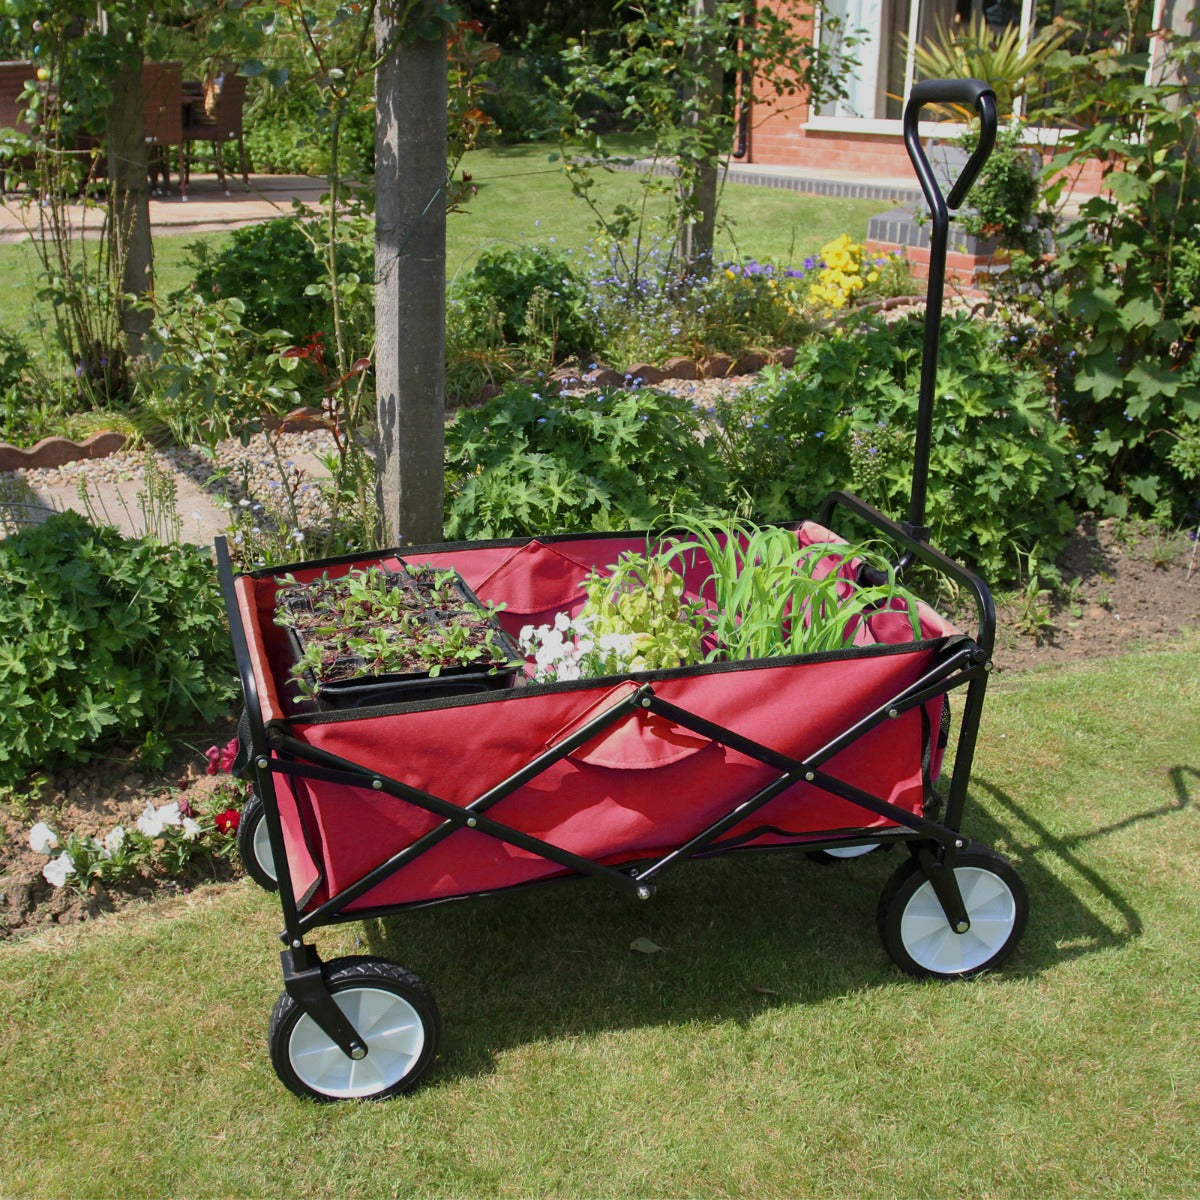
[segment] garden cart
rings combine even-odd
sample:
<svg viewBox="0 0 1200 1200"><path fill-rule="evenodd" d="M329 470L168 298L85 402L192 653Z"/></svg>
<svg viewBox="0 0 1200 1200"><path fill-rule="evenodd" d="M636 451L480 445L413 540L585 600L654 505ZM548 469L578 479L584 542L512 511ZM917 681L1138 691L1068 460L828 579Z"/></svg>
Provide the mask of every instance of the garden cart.
<svg viewBox="0 0 1200 1200"><path fill-rule="evenodd" d="M910 508L906 521L891 520L846 491L830 494L816 518L777 526L845 589L882 580L878 567L839 554L838 520L862 524L890 546L890 575L922 565L948 578L974 604L973 630L965 633L924 602L865 606L833 648L763 657L707 656L698 662L574 678L539 676L524 655L507 655L503 670L391 672L363 691L318 685L323 653L301 647L296 629L338 626L318 609L344 583L349 606L372 571L386 583L370 604L389 606L417 629L434 608L445 621L451 590L467 595L501 641L533 628L560 629L589 603L589 587L626 556L647 550L647 533L579 534L407 547L235 574L223 538L217 541L218 565L246 706L241 737L254 790L238 833L247 871L282 902L284 990L271 1016L269 1039L273 1066L290 1090L321 1100L389 1096L414 1087L433 1061L439 1034L438 1010L425 983L395 962L358 955L323 963L310 939L320 927L551 880L590 877L644 902L688 860L737 852L786 849L846 859L894 844L907 851L879 900L878 925L885 948L903 970L920 975L961 979L998 966L1013 950L1026 924L1027 894L1012 866L962 833L964 808L994 640L995 612L985 583L929 544L925 505L949 212L961 205L995 140L996 100L987 85L970 80L917 84L904 114L906 143L931 211L931 260ZM979 145L945 198L919 140L918 112L932 102L973 107L983 124ZM678 586L701 608L716 602L703 558L693 547L677 553ZM413 615L421 578L452 571L454 587ZM949 752L954 765L943 795L940 767ZM951 739L950 693L958 715Z"/></svg>

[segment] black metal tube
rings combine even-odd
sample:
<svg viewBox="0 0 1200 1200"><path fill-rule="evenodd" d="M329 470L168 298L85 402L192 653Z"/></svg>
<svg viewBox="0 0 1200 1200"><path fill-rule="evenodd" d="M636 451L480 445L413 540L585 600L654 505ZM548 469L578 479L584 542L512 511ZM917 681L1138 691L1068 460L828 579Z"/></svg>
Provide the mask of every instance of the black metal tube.
<svg viewBox="0 0 1200 1200"><path fill-rule="evenodd" d="M924 528L931 447L933 409L940 338L950 210L959 207L990 153L998 130L995 93L981 80L928 80L914 86L904 112L903 125L905 144L930 210L930 253L922 363L908 523L918 541L928 541L928 530ZM919 137L920 109L932 103L970 104L979 112L981 123L980 142L946 198L942 193Z"/></svg>

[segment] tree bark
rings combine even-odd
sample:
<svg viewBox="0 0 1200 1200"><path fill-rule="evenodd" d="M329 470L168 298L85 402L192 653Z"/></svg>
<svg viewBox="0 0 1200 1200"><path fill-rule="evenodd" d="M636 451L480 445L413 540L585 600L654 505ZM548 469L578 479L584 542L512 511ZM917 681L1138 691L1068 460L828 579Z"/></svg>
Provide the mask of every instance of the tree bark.
<svg viewBox="0 0 1200 1200"><path fill-rule="evenodd" d="M380 6L376 19L376 44L382 60L376 75L376 309L377 487L386 540L391 545L440 541L442 535L444 498L445 340L445 197L447 128L447 56L445 32L438 38L403 38L385 4ZM428 16L434 7L429 1L422 6Z"/></svg>
<svg viewBox="0 0 1200 1200"><path fill-rule="evenodd" d="M141 77L142 58L140 54L129 58L112 80L113 95L108 114L106 147L110 188L111 244L124 293L136 300L122 299L121 324L127 357L132 358L140 354L142 338L149 326L152 314L137 307L136 299L145 297L153 288L153 253L149 208L149 191Z"/></svg>
<svg viewBox="0 0 1200 1200"><path fill-rule="evenodd" d="M703 144L700 157L685 174L681 198L680 255L687 274L707 275L711 271L714 245L720 164L727 149ZM697 68L703 79L693 96L694 108L686 117L690 124L703 130L710 127L723 103L723 74L714 48L701 46L697 50ZM690 0L690 7L694 16L710 23L716 12L716 0Z"/></svg>

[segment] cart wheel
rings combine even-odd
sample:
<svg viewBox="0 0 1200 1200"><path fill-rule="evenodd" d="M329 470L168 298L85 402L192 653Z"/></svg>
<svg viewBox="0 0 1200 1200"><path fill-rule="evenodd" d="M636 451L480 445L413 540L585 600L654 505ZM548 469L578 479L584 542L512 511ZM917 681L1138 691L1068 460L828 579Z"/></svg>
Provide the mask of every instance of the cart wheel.
<svg viewBox="0 0 1200 1200"><path fill-rule="evenodd" d="M323 1102L349 1098L382 1099L412 1089L432 1063L440 1031L440 1018L431 992L416 975L388 960L359 956L335 959L324 967L325 982L334 1000L366 1044L368 1054L359 1061L348 1057L285 990L272 1011L269 1030L270 1057L279 1079L294 1093Z"/></svg>
<svg viewBox="0 0 1200 1200"><path fill-rule="evenodd" d="M951 928L932 886L915 859L907 858L886 884L879 903L877 921L883 944L896 963L909 974L949 978L966 978L999 965L1012 952L1022 936L1028 917L1028 895L1018 874L1006 860L991 850L975 849L956 854L954 870L970 922L970 930L960 935Z"/></svg>
<svg viewBox="0 0 1200 1200"><path fill-rule="evenodd" d="M879 843L847 847L837 847L807 852L807 857L815 863L826 865L832 865L859 858L882 848Z"/></svg>
<svg viewBox="0 0 1200 1200"><path fill-rule="evenodd" d="M263 801L253 791L241 812L237 835L237 844L240 857L246 873L265 890L276 891L278 883L272 850L270 845Z"/></svg>

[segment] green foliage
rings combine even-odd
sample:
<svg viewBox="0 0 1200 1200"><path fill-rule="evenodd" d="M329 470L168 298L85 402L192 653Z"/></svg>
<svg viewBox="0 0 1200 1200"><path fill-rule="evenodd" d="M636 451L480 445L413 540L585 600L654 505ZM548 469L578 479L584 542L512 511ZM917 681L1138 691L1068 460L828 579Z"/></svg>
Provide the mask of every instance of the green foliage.
<svg viewBox="0 0 1200 1200"><path fill-rule="evenodd" d="M960 226L967 232L995 239L1002 245L1035 257L1041 254L1046 241L1044 231L1038 219L1040 156L1022 143L1023 125L1014 120L999 131L994 148L969 196L969 208L963 215ZM972 128L959 140L963 150L971 154L978 144L978 129Z"/></svg>
<svg viewBox="0 0 1200 1200"><path fill-rule="evenodd" d="M614 390L581 397L544 398L526 387L512 386L480 408L460 411L447 428L447 493L446 534L449 539L531 535L560 529L609 530L648 525L670 513L718 503L724 492L722 475L699 439L700 421L692 403L649 390Z"/></svg>
<svg viewBox="0 0 1200 1200"><path fill-rule="evenodd" d="M1182 519L1195 491L1171 456L1176 431L1200 419L1200 361L1196 354L1200 245L1194 232L1200 224L1200 134L1197 123L1200 46L1182 39L1168 42L1168 65L1177 71L1178 82L1145 84L1143 61L1114 45L1087 55L1063 55L1060 64L1076 73L1077 97L1049 114L1057 124L1080 125L1064 151L1048 165L1047 176L1097 157L1106 165L1106 193L1087 200L1057 234L1054 263L1025 262L1005 296L1023 325L1032 318L1039 326L1029 353L1055 371L1059 403L1084 455L1076 495L1085 506L1121 515L1131 506ZM1061 180L1045 189L1048 203L1059 199Z"/></svg>
<svg viewBox="0 0 1200 1200"><path fill-rule="evenodd" d="M840 332L802 347L790 372L770 371L752 388L713 407L714 444L736 491L747 496L750 510L760 518L779 520L812 514L828 491L850 484L889 516L907 513L923 332L921 320L912 318L892 325L869 325L858 332ZM974 565L991 579L1013 576L1016 549L1039 542L1053 552L1073 522L1064 498L1071 488L1067 431L1055 421L1043 382L1035 372L1012 363L996 329L962 315L946 319L943 334L931 456L928 509L936 546Z"/></svg>
<svg viewBox="0 0 1200 1200"><path fill-rule="evenodd" d="M291 378L279 368L271 337L257 334L243 325L244 302L234 297L205 302L194 295L186 294L158 309L143 344L147 357L134 375L139 406L152 422L166 428L177 445L194 445L246 434L268 414L285 412L301 403L301 396Z"/></svg>
<svg viewBox="0 0 1200 1200"><path fill-rule="evenodd" d="M222 610L209 558L197 548L122 537L115 528L94 526L77 514L65 511L0 541L0 569L7 584L0 596L0 665L6 681L6 702L0 709L0 783L12 784L57 762L81 762L95 756L105 745L144 737L143 750L150 755L165 749L162 733L197 719L211 720L226 711L232 699L232 664Z"/></svg>
<svg viewBox="0 0 1200 1200"><path fill-rule="evenodd" d="M925 79L976 78L987 81L996 92L998 111L1001 117L1011 115L1016 99L1041 95L1055 72L1047 70L1047 61L1072 33L1075 26L1058 18L1044 26L1027 39L1018 23L1008 24L998 33L978 14L968 25L938 26L914 48L918 74ZM955 106L943 106L954 115L962 115L964 110ZM903 34L900 40L907 53L908 39Z"/></svg>
<svg viewBox="0 0 1200 1200"><path fill-rule="evenodd" d="M307 288L322 276L324 268L315 248L312 233L298 217L291 215L236 230L222 247L214 252L205 240L189 245L190 263L195 272L195 288L204 299L237 299L243 307L243 324L254 330L286 330L294 339L327 326L329 318L328 306L319 295L309 293Z"/></svg>
<svg viewBox="0 0 1200 1200"><path fill-rule="evenodd" d="M782 526L760 526L741 520L715 522L686 517L681 523L686 540L673 547L679 555L699 550L711 569L705 585L712 589L711 633L718 645L710 658L740 660L828 651L844 647L870 612L897 609L907 614L914 639L921 635L915 598L897 584L892 563L864 547L840 543L799 544L795 531ZM872 585L839 570L856 560L878 572L884 582Z"/></svg>
<svg viewBox="0 0 1200 1200"><path fill-rule="evenodd" d="M455 290L461 303L464 322L485 345L498 334L503 341L524 346L531 360L553 362L574 355L588 354L595 336L586 316L587 291L575 275L566 255L547 247L531 245L512 248L505 247L485 251Z"/></svg>

